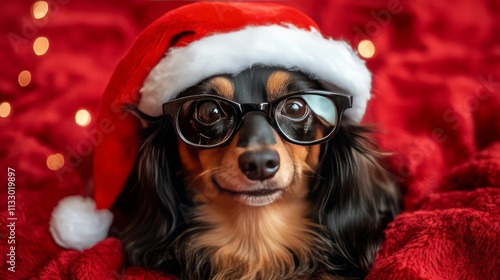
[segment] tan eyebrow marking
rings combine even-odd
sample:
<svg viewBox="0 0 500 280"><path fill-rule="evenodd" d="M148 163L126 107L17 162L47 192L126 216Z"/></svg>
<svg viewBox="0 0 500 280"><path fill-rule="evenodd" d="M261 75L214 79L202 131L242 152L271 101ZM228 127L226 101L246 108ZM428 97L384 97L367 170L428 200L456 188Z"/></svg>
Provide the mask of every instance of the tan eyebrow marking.
<svg viewBox="0 0 500 280"><path fill-rule="evenodd" d="M291 75L287 72L282 70L278 70L274 72L268 77L268 79L266 85L266 89L268 94L268 98L269 100L273 100L279 97L285 93L287 92L287 87L290 81Z"/></svg>
<svg viewBox="0 0 500 280"><path fill-rule="evenodd" d="M234 93L234 87L230 79L221 76L217 76L209 80L208 85L224 97L229 99L233 99Z"/></svg>

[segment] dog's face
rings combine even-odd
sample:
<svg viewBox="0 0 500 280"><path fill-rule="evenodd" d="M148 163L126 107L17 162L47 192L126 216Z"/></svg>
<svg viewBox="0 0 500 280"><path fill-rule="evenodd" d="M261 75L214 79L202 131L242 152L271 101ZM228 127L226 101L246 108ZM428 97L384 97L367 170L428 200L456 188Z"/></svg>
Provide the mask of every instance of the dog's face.
<svg viewBox="0 0 500 280"><path fill-rule="evenodd" d="M225 206L236 203L242 206L262 206L274 203L278 200L292 200L303 199L308 191L308 173L315 172L319 161L320 145L305 146L291 143L281 138L279 133L274 129L266 115L261 112L249 112L244 117L238 130L225 146L208 149L192 148L179 139L178 143L180 156L187 180L186 189L196 203ZM259 68L246 70L234 76L224 75L213 77L183 93L182 96L207 93L243 103L259 104L265 102L271 102L282 96L299 91L319 89L319 85L303 74L274 68ZM198 106L198 110L192 112L197 116L185 116L196 120L206 118L217 119L224 111L214 102L208 102ZM294 99L287 101L288 110L297 115L305 115L303 100Z"/></svg>

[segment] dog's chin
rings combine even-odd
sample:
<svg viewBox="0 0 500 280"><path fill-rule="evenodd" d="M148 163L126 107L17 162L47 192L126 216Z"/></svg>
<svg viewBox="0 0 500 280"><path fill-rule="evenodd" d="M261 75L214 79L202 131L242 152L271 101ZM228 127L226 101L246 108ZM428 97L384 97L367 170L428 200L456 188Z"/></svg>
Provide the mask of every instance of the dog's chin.
<svg viewBox="0 0 500 280"><path fill-rule="evenodd" d="M235 190L230 187L224 187L220 185L217 181L215 177L212 177L211 180L214 187L220 194L230 196L237 201L242 204L255 207L268 205L278 200L282 195L285 189L285 188L275 186L274 184L261 184L260 186L256 186L247 190Z"/></svg>

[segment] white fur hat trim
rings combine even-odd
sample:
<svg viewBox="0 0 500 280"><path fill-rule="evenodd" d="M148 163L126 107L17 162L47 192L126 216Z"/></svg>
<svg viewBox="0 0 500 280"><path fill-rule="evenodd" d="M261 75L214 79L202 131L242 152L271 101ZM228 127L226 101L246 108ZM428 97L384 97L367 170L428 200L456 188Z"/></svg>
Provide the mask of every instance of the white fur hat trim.
<svg viewBox="0 0 500 280"><path fill-rule="evenodd" d="M299 29L290 24L286 27L274 25L266 26L252 26L235 32L216 34L205 37L186 46L168 50L165 57L154 67L146 79L141 90L141 99L138 107L142 112L152 116L160 116L162 112L162 104L175 98L177 94L209 77L219 74L235 74L255 64L284 67L290 69L298 69L310 75L321 83L328 91L331 87L344 89L353 96L353 107L347 110L345 114L358 123L364 115L367 103L371 96L371 75L364 62L346 42L323 37L321 33L313 28L306 30Z"/></svg>

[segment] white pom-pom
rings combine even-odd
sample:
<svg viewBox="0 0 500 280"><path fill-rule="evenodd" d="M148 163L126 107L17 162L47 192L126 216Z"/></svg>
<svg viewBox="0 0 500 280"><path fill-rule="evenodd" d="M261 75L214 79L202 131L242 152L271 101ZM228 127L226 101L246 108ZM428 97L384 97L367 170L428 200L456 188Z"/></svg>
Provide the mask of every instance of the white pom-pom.
<svg viewBox="0 0 500 280"><path fill-rule="evenodd" d="M50 231L56 243L61 246L68 249L73 249L81 251L93 246L106 238L110 226L114 215L107 209L101 210L97 210L93 199L80 196L71 196L62 199L53 211L50 223Z"/></svg>

